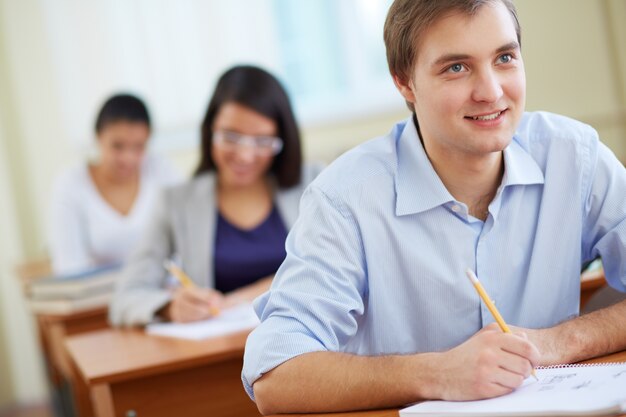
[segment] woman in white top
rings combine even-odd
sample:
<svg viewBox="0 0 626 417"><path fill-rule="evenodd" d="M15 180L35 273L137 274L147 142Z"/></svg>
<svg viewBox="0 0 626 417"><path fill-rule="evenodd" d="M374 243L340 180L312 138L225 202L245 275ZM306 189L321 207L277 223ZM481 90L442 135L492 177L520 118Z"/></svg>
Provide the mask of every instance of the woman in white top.
<svg viewBox="0 0 626 417"><path fill-rule="evenodd" d="M142 231L160 187L178 182L179 176L166 161L144 152L150 135L150 120L145 104L139 99L131 95L123 94L114 96L107 100L98 114L95 126L99 156L97 161L73 167L62 174L55 183L51 209L50 248L53 271L56 275L78 272L103 265L122 263Z"/></svg>

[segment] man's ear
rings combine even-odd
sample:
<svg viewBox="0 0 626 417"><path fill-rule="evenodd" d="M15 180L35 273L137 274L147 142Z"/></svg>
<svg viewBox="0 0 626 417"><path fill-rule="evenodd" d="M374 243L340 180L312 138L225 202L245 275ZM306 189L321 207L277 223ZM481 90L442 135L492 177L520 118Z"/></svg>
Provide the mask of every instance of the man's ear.
<svg viewBox="0 0 626 417"><path fill-rule="evenodd" d="M406 101L414 104L415 102L414 88L413 83L411 79L403 80L399 75L394 75L393 78L394 84Z"/></svg>

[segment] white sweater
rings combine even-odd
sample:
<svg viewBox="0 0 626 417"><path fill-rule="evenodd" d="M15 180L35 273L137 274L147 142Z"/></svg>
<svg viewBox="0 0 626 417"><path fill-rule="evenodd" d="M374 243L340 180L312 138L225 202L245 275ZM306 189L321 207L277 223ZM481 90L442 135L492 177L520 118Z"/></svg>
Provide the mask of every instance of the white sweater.
<svg viewBox="0 0 626 417"><path fill-rule="evenodd" d="M162 187L180 182L181 177L165 159L149 154L144 159L141 169L140 190L131 210L127 215L120 214L103 199L89 174L88 165L84 163L66 170L56 181L54 186L51 206L49 236L50 252L54 274L64 274L82 271L100 265L124 262L128 254L142 233L158 193Z"/></svg>

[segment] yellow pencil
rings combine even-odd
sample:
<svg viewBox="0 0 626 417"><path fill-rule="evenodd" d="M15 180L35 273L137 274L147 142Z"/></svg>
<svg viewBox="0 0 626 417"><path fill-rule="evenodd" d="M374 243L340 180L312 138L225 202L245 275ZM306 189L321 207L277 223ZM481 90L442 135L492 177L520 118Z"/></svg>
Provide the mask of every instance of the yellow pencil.
<svg viewBox="0 0 626 417"><path fill-rule="evenodd" d="M164 268L173 276L178 280L183 287L188 288L196 288L196 286L189 276L177 265L171 260L166 260L163 264ZM220 311L217 307L211 307L211 314L214 316L219 315Z"/></svg>
<svg viewBox="0 0 626 417"><path fill-rule="evenodd" d="M167 259L164 263L165 269L178 280L183 287L188 288L194 288L196 287L192 280L187 276L185 272L172 261Z"/></svg>
<svg viewBox="0 0 626 417"><path fill-rule="evenodd" d="M478 279L472 270L468 268L466 269L466 273L468 277L477 291L479 295L489 310L504 333L512 333L510 329L502 317L483 287ZM537 380L536 374L534 368L531 372L532 376Z"/></svg>

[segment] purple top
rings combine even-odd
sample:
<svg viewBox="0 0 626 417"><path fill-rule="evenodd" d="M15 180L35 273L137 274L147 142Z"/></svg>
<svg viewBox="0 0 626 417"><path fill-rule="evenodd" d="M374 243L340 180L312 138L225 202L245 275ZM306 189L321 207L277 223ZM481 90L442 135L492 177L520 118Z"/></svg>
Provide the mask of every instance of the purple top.
<svg viewBox="0 0 626 417"><path fill-rule="evenodd" d="M270 214L262 223L250 230L243 230L231 224L218 212L215 247L214 263L215 267L215 288L221 292L226 293L252 283L276 272L286 256L285 247L285 240L288 232L275 205Z"/></svg>

